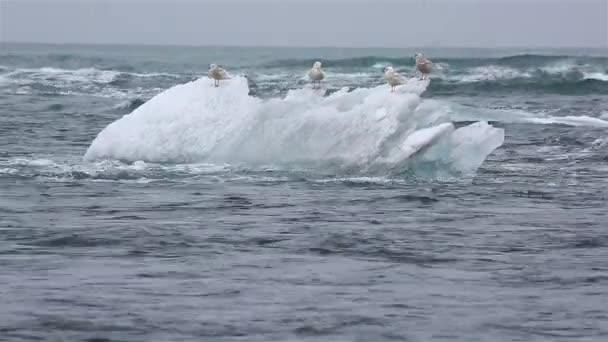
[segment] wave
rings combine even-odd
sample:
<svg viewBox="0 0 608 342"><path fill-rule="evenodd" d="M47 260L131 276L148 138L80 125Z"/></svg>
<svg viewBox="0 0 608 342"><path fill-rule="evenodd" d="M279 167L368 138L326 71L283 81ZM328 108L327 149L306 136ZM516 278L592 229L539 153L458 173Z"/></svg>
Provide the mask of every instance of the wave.
<svg viewBox="0 0 608 342"><path fill-rule="evenodd" d="M582 115L584 116L569 116L557 117L533 118L529 118L525 120L533 123L552 124L561 124L571 126L590 126L597 127L608 128L608 121L598 118L591 117Z"/></svg>
<svg viewBox="0 0 608 342"><path fill-rule="evenodd" d="M482 96L492 93L496 93L500 94L518 92L524 92L528 94L544 94L577 95L600 94L608 94L608 82L595 79L574 79L552 78L547 79L521 78L516 78L505 80L482 80L474 82L445 82L439 81L433 83L429 90L430 94L439 96L444 95L457 95Z"/></svg>
<svg viewBox="0 0 608 342"><path fill-rule="evenodd" d="M427 92L429 96L484 96L488 94L522 93L571 95L608 94L608 74L580 72L576 71L562 74L551 74L540 71L520 71L515 68L491 67L478 67L462 73L435 74L431 76L431 83ZM303 73L295 73L281 72L273 75L269 70L266 74L254 74L249 77L251 94L263 98L282 96L292 89L304 86L308 81ZM327 69L325 83L330 91L337 91L347 86L350 90L362 87L378 86L384 83L381 72L340 72ZM407 77L414 77L413 71L397 70Z"/></svg>
<svg viewBox="0 0 608 342"><path fill-rule="evenodd" d="M169 78L178 79L182 77L181 75L168 73L143 73L125 72L110 70L92 68L66 69L52 67L32 68L34 69L24 68L19 68L11 71L8 67L0 68L3 73L2 76L7 79L13 79L19 81L25 81L46 80L72 82L91 82L109 84L115 81L120 77L147 78Z"/></svg>
<svg viewBox="0 0 608 342"><path fill-rule="evenodd" d="M568 94L582 94L589 93L608 94L608 57L576 57L561 55L529 55L524 54L497 58L431 58L437 66L431 76L433 82L429 90L432 94L451 95L464 91L468 95L482 94L486 92L526 92ZM381 82L381 70L386 66L392 66L399 72L409 77L415 77L413 58L407 56L400 58L377 56L366 56L362 57L338 59L322 59L328 76L327 81L338 87L345 86L357 87L373 85ZM287 59L272 62L265 65L269 74L284 74L286 68L291 71L308 68L315 61L311 59ZM299 83L288 75L274 78L270 76L264 77L259 85L264 89L285 88Z"/></svg>
<svg viewBox="0 0 608 342"><path fill-rule="evenodd" d="M299 67L311 67L314 62L318 60L322 61L324 67L330 68L334 67L353 68L364 68L369 67L378 68L382 68L387 65L405 65L414 60L412 57L396 58L392 57L370 56L363 56L361 57L334 59L285 59L273 61L263 66L267 67L274 68L290 67L288 68Z"/></svg>
<svg viewBox="0 0 608 342"><path fill-rule="evenodd" d="M499 62L487 63L477 66L472 66L458 69L452 68L449 73L437 72L435 76L440 79L460 83L469 83L494 81L501 82L512 80L521 82L534 83L541 85L548 83L562 83L575 82L587 80L608 81L608 60L601 63L593 63L586 61L560 57L559 59L550 59L546 62L541 64L527 64L517 65L513 63L508 64ZM514 85L519 85L516 81Z"/></svg>
<svg viewBox="0 0 608 342"><path fill-rule="evenodd" d="M212 176L225 174L232 170L223 165L213 165L201 163L195 164L164 165L139 161L132 163L126 163L106 160L87 163L71 158L64 160L55 160L56 156L51 156L47 158L38 158L16 157L0 161L0 177L42 178L46 180L63 181L83 180L100 181L114 181L144 183L169 179L178 181L204 175Z"/></svg>
<svg viewBox="0 0 608 342"><path fill-rule="evenodd" d="M151 97L163 89L187 77L183 75L164 73L146 73L124 72L112 70L106 70L94 68L66 69L51 67L43 67L41 68L23 68L13 69L7 68L0 70L0 89L9 93L21 95L35 94L40 95L62 95L67 96L80 95L123 99L137 97Z"/></svg>
<svg viewBox="0 0 608 342"><path fill-rule="evenodd" d="M0 64L21 68L38 68L51 67L60 69L73 70L91 68L92 67L103 70L114 70L119 72L132 73L141 69L133 64L133 60L129 58L128 53L125 55L106 54L100 51L93 52L97 55L89 53L78 53L74 54L66 53L34 53L23 51L18 52L6 53L4 54L0 53ZM156 61L153 59L143 61L145 69L152 70L166 70L167 64L162 61Z"/></svg>
<svg viewBox="0 0 608 342"><path fill-rule="evenodd" d="M396 93L390 93L386 86L371 88L343 89L328 96L311 89L291 90L285 97L263 100L250 96L246 78L237 77L215 89L206 78L175 86L154 97L131 113L110 124L99 133L83 156L88 161L104 159L179 163L196 162L243 164L252 167L270 165L288 169L299 168L327 169L332 167L341 172L386 173L399 173L422 168L445 168L458 173L474 172L491 152L502 144L504 137L503 129L493 127L484 121L455 129L448 117L438 112L433 115L418 110L422 101L420 95L427 89L428 81L411 80Z"/></svg>
<svg viewBox="0 0 608 342"><path fill-rule="evenodd" d="M476 57L445 57L428 55L435 62L448 64L459 67L465 67L485 65L493 65L517 67L532 67L545 65L566 60L599 65L606 65L608 62L608 57L584 56L552 55L528 54L515 55L499 57L488 57L484 58ZM346 58L324 58L320 59L325 66L338 67L373 67L374 65L388 63L399 66L412 65L414 61L413 54L404 53L399 57L379 56L375 55ZM271 67L310 67L318 59L308 58L293 58L289 59L282 59L269 62L264 66Z"/></svg>
<svg viewBox="0 0 608 342"><path fill-rule="evenodd" d="M557 61L572 59L580 60L593 61L601 63L606 63L608 60L608 57L587 56L555 55L537 54L519 54L497 58L497 60L503 64L518 65L532 65L545 64Z"/></svg>
<svg viewBox="0 0 608 342"><path fill-rule="evenodd" d="M229 182L281 183L287 182L338 183L349 185L360 184L387 184L404 183L405 179L391 178L384 176L347 176L343 177L328 174L305 172L285 172L268 168L257 171L236 167L226 164L222 165L203 163L168 164L139 161L128 163L112 160L85 162L71 158L58 160L56 155L46 157L15 157L7 159L0 159L0 178L23 179L36 179L46 182L62 182L71 183L75 181L94 182L112 182L146 184L157 182L197 183L206 182L210 184Z"/></svg>
<svg viewBox="0 0 608 342"><path fill-rule="evenodd" d="M47 64L80 65L98 65L107 62L107 59L101 57L87 56L72 54L49 53L43 54L13 53L4 53L0 55L0 63L4 64L19 65L34 65L41 66L41 63Z"/></svg>
<svg viewBox="0 0 608 342"><path fill-rule="evenodd" d="M125 113L128 113L134 110L140 106L145 103L145 101L139 98L135 98L133 99L129 99L121 102L115 106L113 108L121 111Z"/></svg>
<svg viewBox="0 0 608 342"><path fill-rule="evenodd" d="M521 67L493 64L465 68L456 70L452 69L447 73L440 71L431 76L434 80L433 85L430 90L434 95L443 94L447 95L456 94L480 95L490 92L504 93L516 91L530 93L554 93L568 95L586 94L590 93L603 94L608 94L608 68L600 64L581 63L570 58L568 59L552 59L550 63L546 63L541 65Z"/></svg>
<svg viewBox="0 0 608 342"><path fill-rule="evenodd" d="M3 75L5 80L12 80L21 84L28 84L43 80L56 82L61 81L72 83L90 83L88 82L103 83L107 84L111 82L121 73L119 72L107 70L100 70L93 68L87 68L71 70L49 67L42 67L44 68L30 69L17 69L4 74Z"/></svg>
<svg viewBox="0 0 608 342"><path fill-rule="evenodd" d="M438 67L431 76L433 81L429 89L431 95L452 95L456 94L476 95L491 92L526 92L568 94L608 94L608 58L531 55L519 55L497 58L432 58ZM191 80L192 74L126 71L98 66L74 69L51 67L12 69L4 64L0 69L0 86L5 92L24 94L30 92L48 94L71 95L78 94L122 98L139 97L148 98L168 87ZM414 77L414 59L408 56L401 58L385 56L365 56L353 58L333 59L322 59L327 73L327 83L337 90L342 87L356 88L373 86L382 83L382 68L391 65L407 77ZM284 95L289 89L297 88L306 82L305 71L313 63L314 59L282 59L249 69L235 68L235 72L248 74L252 94L264 97Z"/></svg>
<svg viewBox="0 0 608 342"><path fill-rule="evenodd" d="M540 113L533 113L521 110L507 109L497 109L479 108L438 99L427 99L420 104L418 109L420 115L429 116L447 116L454 122L461 123L481 121L504 123L514 123L552 125L564 125L573 127L608 128L608 115L597 118L585 115L577 116L558 116Z"/></svg>

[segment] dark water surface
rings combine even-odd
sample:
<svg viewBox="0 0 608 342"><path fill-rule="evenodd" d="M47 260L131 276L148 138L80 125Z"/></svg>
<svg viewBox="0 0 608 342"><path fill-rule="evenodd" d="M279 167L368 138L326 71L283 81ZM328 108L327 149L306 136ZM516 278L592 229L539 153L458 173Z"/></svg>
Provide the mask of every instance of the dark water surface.
<svg viewBox="0 0 608 342"><path fill-rule="evenodd" d="M440 108L458 128L481 119L504 131L504 140L471 175L443 169L447 164L400 164L368 172L364 162L335 167L335 152L307 164L266 166L193 160L187 151L173 155L178 161L82 159L92 142L105 127L168 88L204 76L208 64L219 60L234 73L247 75L251 96L274 100L307 83L301 76L318 57L331 75L327 95L345 86L351 90L382 85L382 67L393 64L402 74L413 75L413 51L388 50L240 49L237 57L231 49L0 45L0 341L537 341L604 341L608 339L608 163L608 59L605 52L437 50L426 54L442 67L421 97L430 108ZM176 150L171 139L159 145L148 144L147 155ZM448 164L464 163L475 148ZM112 140L116 151L129 143ZM298 154L299 149L272 153Z"/></svg>

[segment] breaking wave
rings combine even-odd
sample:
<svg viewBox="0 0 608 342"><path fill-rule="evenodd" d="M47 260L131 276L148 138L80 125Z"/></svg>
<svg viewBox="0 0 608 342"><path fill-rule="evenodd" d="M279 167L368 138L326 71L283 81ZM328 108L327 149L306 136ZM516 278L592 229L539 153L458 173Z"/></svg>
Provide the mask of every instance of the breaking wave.
<svg viewBox="0 0 608 342"><path fill-rule="evenodd" d="M428 90L434 94L455 94L462 90L469 95L491 92L531 91L540 93L544 92L561 94L608 93L608 57L585 57L534 55L525 54L498 58L431 58L437 67L431 77L436 81ZM334 78L339 84L344 78L339 74L346 72L351 73L356 72L363 75L359 80L368 82L374 78L380 78L382 69L387 66L392 66L398 71L407 76L414 76L414 59L407 56L400 58L376 56L339 59L321 59L328 73L334 72ZM268 63L267 67L297 69L310 67L314 61L313 59L287 59Z"/></svg>
<svg viewBox="0 0 608 342"><path fill-rule="evenodd" d="M323 66L329 68L334 67L349 68L347 67L356 68L363 68L372 67L379 68L385 65L405 65L413 59L407 57L403 58L397 58L374 56L365 56L360 57L337 59L323 59ZM266 65L268 67L273 67L277 68L284 67L310 67L317 59L284 59L271 62Z"/></svg>
<svg viewBox="0 0 608 342"><path fill-rule="evenodd" d="M515 92L552 93L568 95L589 94L608 94L608 57L586 57L531 55L517 55L498 58L445 58L429 56L437 66L431 77L434 81L427 91L432 95L457 95L480 96L489 93L510 93ZM168 70L164 68L139 70L128 66L105 66L108 62L84 59L78 68L60 67L21 68L13 66L0 66L0 92L18 94L67 95L87 95L122 99L143 98L147 99L176 84L187 82L205 73L204 64L187 73L151 72L155 70ZM337 59L321 59L327 74L327 84L336 90L342 87L357 88L374 86L383 83L382 72L384 67L391 66L407 77L414 77L414 60L404 52L403 57L385 56L367 56ZM228 66L234 73L247 75L251 93L265 98L285 95L290 89L299 88L306 81L305 72L316 59L303 58L278 60L245 68ZM10 55L5 57L11 60L18 57ZM54 56L62 60L67 56ZM59 62L52 59L44 63Z"/></svg>
<svg viewBox="0 0 608 342"><path fill-rule="evenodd" d="M21 68L13 69L6 67L0 67L0 89L21 95L33 93L45 95L93 95L103 97L128 98L134 95L152 95L160 87L170 85L180 80L184 80L186 76L168 73L141 73L99 69L92 67L73 69L66 69L54 67L28 68Z"/></svg>

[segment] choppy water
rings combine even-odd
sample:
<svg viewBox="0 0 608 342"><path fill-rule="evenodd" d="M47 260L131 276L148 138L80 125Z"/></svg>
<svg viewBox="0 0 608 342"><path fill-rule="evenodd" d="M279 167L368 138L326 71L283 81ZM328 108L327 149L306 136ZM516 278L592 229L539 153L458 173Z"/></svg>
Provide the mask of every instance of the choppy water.
<svg viewBox="0 0 608 342"><path fill-rule="evenodd" d="M6 341L526 341L604 341L608 336L607 198L608 190L608 57L606 51L536 51L434 50L424 52L440 67L428 84L414 80L392 95L382 81L382 69L389 64L406 76L413 76L413 52L405 50L295 49L235 49L170 47L5 45L0 45L0 338ZM319 58L328 74L322 91L306 90L305 71ZM223 64L236 77L215 90L204 76L209 63ZM452 128L411 157L407 152L438 126Z"/></svg>

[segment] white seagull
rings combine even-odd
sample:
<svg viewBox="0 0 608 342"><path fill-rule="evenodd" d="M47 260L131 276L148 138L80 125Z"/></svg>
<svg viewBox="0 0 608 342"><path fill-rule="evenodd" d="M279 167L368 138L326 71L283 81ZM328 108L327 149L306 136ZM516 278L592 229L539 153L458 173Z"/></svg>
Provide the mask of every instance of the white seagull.
<svg viewBox="0 0 608 342"><path fill-rule="evenodd" d="M396 72L395 72L393 68L389 66L384 69L384 77L387 82L391 87L391 92L394 92L396 86L403 84L403 79L401 75Z"/></svg>
<svg viewBox="0 0 608 342"><path fill-rule="evenodd" d="M209 67L208 76L209 78L214 80L214 86L217 87L219 86L220 80L222 80L230 78L228 74L224 69L220 67L215 64L211 64Z"/></svg>
<svg viewBox="0 0 608 342"><path fill-rule="evenodd" d="M420 79L427 79L433 67L433 63L430 60L426 59L422 53L416 53L415 55L416 65L416 69L421 75Z"/></svg>
<svg viewBox="0 0 608 342"><path fill-rule="evenodd" d="M313 64L313 67L309 70L308 75L309 77L313 83L313 88L315 88L314 84L316 82L318 86L317 88L320 88L320 83L324 78L324 73L321 68L321 62L317 61Z"/></svg>

